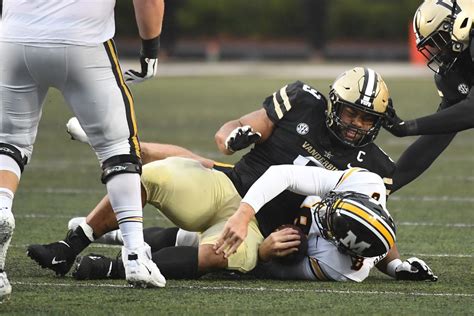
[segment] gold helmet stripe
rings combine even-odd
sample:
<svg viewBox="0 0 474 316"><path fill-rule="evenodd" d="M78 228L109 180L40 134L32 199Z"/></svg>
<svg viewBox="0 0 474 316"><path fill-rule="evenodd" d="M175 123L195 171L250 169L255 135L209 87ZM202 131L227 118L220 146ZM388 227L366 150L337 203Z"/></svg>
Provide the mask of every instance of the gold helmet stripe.
<svg viewBox="0 0 474 316"><path fill-rule="evenodd" d="M367 211L355 205L349 203L346 201L341 205L337 207L341 209L340 212L357 220L368 228L377 235L378 235L380 240L384 243L388 250L394 245L395 241L394 233L383 224L382 225L383 221L378 215L374 214L368 215Z"/></svg>

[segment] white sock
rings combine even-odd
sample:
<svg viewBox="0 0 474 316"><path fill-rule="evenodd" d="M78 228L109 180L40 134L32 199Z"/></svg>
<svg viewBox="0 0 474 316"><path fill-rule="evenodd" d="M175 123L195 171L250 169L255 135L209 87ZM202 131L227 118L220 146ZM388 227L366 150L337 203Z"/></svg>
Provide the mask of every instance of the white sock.
<svg viewBox="0 0 474 316"><path fill-rule="evenodd" d="M11 210L14 195L12 191L8 189L4 188L0 188L0 270L4 270L5 263L7 251L10 244L13 233L15 226L15 222L13 214Z"/></svg>
<svg viewBox="0 0 474 316"><path fill-rule="evenodd" d="M110 201L116 215L120 230L122 234L123 242L124 246L128 249L133 250L143 247L144 243L143 234L143 215L141 199L140 177L138 174L124 173L112 177L106 184Z"/></svg>
<svg viewBox="0 0 474 316"><path fill-rule="evenodd" d="M4 155L0 155L0 170L5 170L14 173L17 177L19 181L21 177L21 172L20 168L18 164L14 159L9 156Z"/></svg>

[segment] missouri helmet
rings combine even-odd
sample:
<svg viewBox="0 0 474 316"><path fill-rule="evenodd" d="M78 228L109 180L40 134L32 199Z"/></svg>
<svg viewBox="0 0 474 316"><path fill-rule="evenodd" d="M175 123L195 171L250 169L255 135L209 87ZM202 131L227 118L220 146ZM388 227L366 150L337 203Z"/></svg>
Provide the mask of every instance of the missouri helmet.
<svg viewBox="0 0 474 316"><path fill-rule="evenodd" d="M328 107L326 113L326 125L335 137L345 144L354 147L362 147L374 141L382 125L383 118L387 108L389 100L389 94L387 86L380 75L372 69L368 68L356 67L341 74L330 87ZM373 117L373 125L367 130L344 122L341 118L341 113L346 106L368 114ZM349 140L345 135L348 130L352 131L357 136Z"/></svg>
<svg viewBox="0 0 474 316"><path fill-rule="evenodd" d="M425 0L416 11L413 21L413 28L416 38L417 49L428 59L427 63L429 68L438 73L444 73L450 69L458 59L460 54L468 48L470 40L470 33L473 25L474 11L474 3L470 0Z"/></svg>
<svg viewBox="0 0 474 316"><path fill-rule="evenodd" d="M332 192L325 197L320 203L316 204L316 208L314 214L315 222L324 238L336 245L341 252L348 254L354 257L374 257L382 255L388 252L395 245L395 225L390 215L379 202L366 195L349 191L347 192Z"/></svg>

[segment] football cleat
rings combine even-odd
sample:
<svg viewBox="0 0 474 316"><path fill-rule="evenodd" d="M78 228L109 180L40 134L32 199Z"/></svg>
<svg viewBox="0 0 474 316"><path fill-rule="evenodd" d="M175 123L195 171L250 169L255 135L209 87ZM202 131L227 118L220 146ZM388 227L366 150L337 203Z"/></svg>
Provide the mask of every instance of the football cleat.
<svg viewBox="0 0 474 316"><path fill-rule="evenodd" d="M166 284L166 280L156 265L151 259L151 250L148 244L145 243L144 246L136 250L132 250L122 247L122 258L125 269L126 280L134 287L140 288L155 287L164 287Z"/></svg>
<svg viewBox="0 0 474 316"><path fill-rule="evenodd" d="M12 291L12 288L6 274L4 271L0 273L0 303L1 303L6 300L8 300Z"/></svg>
<svg viewBox="0 0 474 316"><path fill-rule="evenodd" d="M96 254L91 254L81 257L77 257L75 261L74 271L72 272L72 276L77 280L91 280L112 278L112 271L114 259L109 258L102 255Z"/></svg>
<svg viewBox="0 0 474 316"><path fill-rule="evenodd" d="M60 241L45 245L30 245L27 249L27 255L32 259L38 263L42 268L46 268L54 271L56 275L63 276L69 271L73 264L76 256L70 246L64 241Z"/></svg>
<svg viewBox="0 0 474 316"><path fill-rule="evenodd" d="M66 124L67 132L70 135L72 140L77 140L84 143L89 144L90 144L89 138L88 137L76 117L72 117Z"/></svg>

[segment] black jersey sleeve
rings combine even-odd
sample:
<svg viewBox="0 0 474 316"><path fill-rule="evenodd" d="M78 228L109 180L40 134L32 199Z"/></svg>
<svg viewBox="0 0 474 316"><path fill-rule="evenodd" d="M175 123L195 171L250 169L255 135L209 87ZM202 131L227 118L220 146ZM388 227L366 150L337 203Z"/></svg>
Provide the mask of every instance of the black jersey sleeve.
<svg viewBox="0 0 474 316"><path fill-rule="evenodd" d="M469 129L474 127L474 97L470 95L467 98L456 104L434 114L415 119L414 122L407 122L407 125L413 125L414 127L410 134L411 135L429 135L453 133Z"/></svg>
<svg viewBox="0 0 474 316"><path fill-rule="evenodd" d="M315 100L325 100L323 96L318 91L306 84L300 81L296 81L283 87L275 92L264 100L263 106L272 122L276 124L290 111L313 104Z"/></svg>
<svg viewBox="0 0 474 316"><path fill-rule="evenodd" d="M409 131L409 135L429 135L453 133L465 130L474 127L474 86L467 86L461 74L457 70L444 76L435 75L435 82L441 97L440 111L433 114L418 118L407 122L407 126L412 126Z"/></svg>

